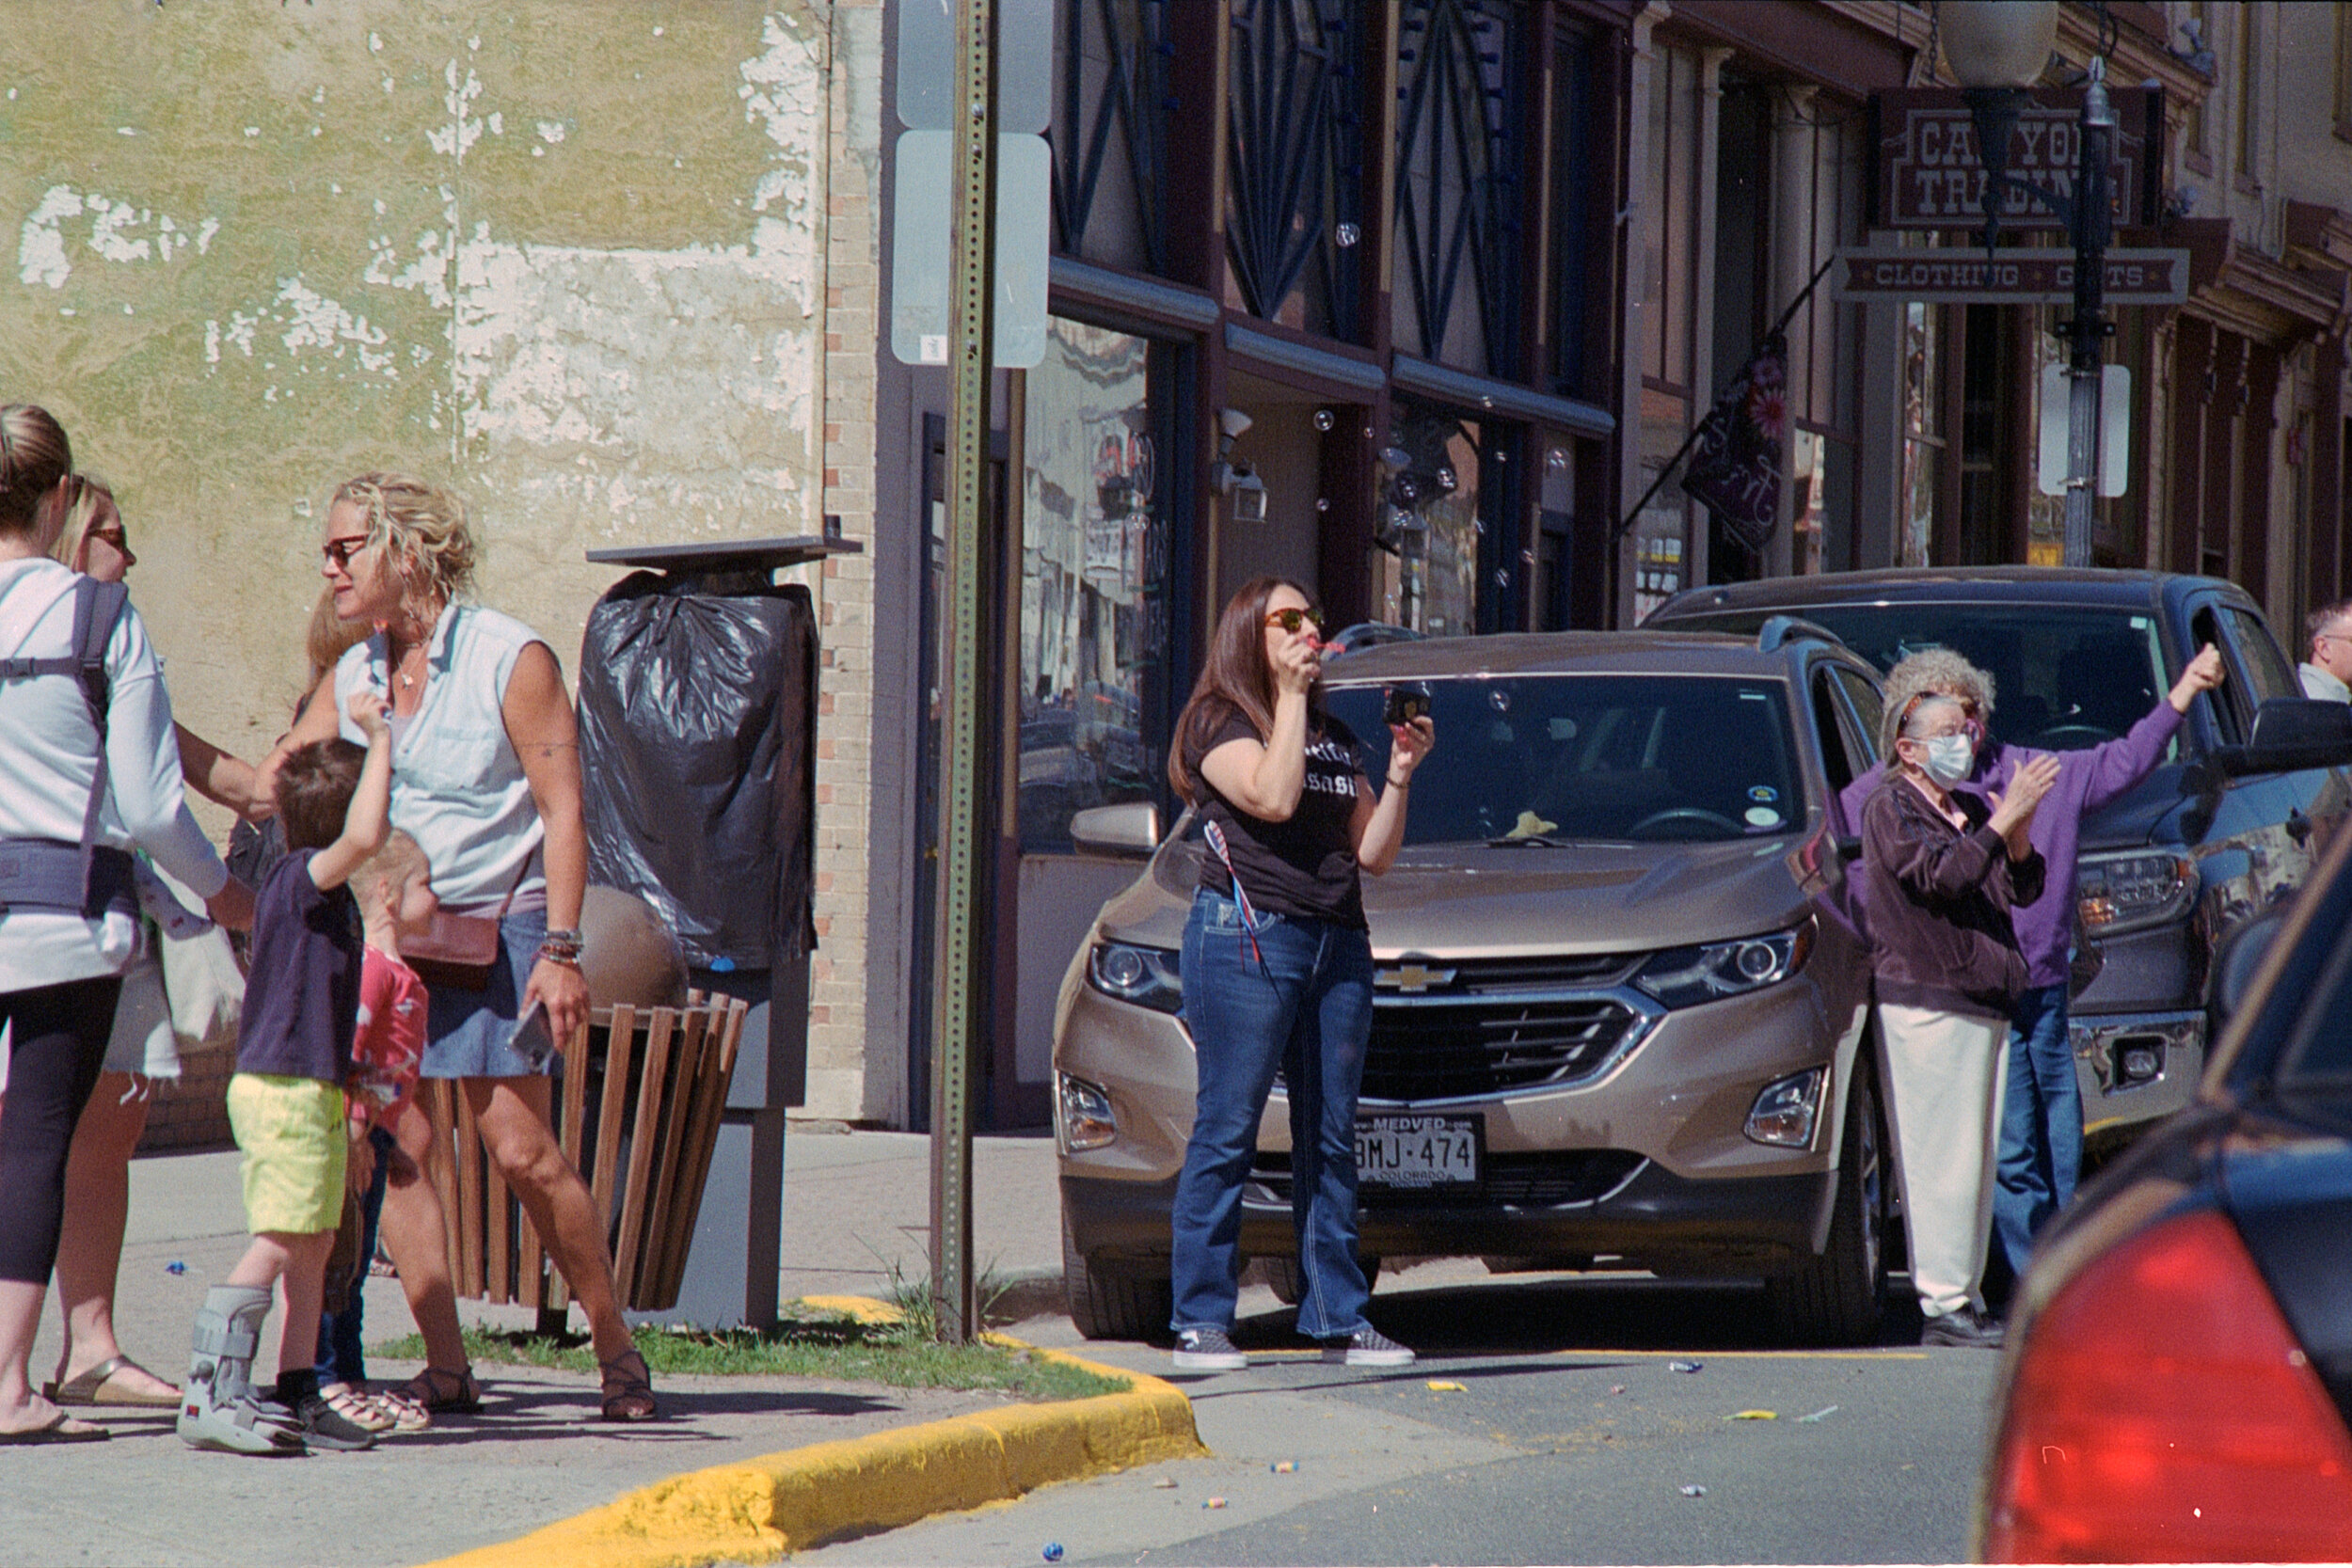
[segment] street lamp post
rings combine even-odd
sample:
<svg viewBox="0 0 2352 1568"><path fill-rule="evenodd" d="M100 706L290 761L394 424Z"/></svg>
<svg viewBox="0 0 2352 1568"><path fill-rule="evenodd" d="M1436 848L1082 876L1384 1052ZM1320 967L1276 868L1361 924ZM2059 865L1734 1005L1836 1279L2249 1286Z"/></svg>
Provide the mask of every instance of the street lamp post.
<svg viewBox="0 0 2352 1568"><path fill-rule="evenodd" d="M2078 121L2076 179L2071 201L2008 176L2010 141L2020 113L2049 55L2057 23L2057 0L1958 0L1938 7L1938 24L1946 56L1969 105L1986 174L1982 197L1987 251L1997 245L2000 202L2011 188L2055 211L2066 221L2074 252L2073 318L2068 324L2069 431L2062 560L2068 567L2090 565L2101 428L2104 343L2112 331L2104 308L2105 254L2112 236L2111 157L2115 118L2105 84L2105 60L2092 58Z"/></svg>

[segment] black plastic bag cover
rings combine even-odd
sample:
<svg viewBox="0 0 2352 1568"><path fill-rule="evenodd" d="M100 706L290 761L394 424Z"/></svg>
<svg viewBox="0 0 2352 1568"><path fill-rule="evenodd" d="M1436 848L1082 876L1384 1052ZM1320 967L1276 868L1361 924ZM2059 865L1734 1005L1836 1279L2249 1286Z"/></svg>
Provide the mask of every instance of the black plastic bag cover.
<svg viewBox="0 0 2352 1568"><path fill-rule="evenodd" d="M813 879L816 641L809 593L799 585L707 593L696 578L640 571L612 586L591 612L583 641L578 712L592 881L636 893L668 919L694 967L767 969L814 947Z"/></svg>

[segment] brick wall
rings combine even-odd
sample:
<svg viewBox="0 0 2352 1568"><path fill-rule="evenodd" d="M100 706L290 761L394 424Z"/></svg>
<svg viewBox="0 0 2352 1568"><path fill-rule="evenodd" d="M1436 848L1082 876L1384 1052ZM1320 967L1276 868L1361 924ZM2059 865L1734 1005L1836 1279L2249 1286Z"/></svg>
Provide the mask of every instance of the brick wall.
<svg viewBox="0 0 2352 1568"><path fill-rule="evenodd" d="M816 908L819 942L812 972L807 1115L851 1121L879 1116L883 1097L868 1081L864 977L866 953L875 562L875 380L881 266L876 212L881 146L882 0L842 0L833 8L826 251L827 269L824 436L824 512L839 518L845 537L863 542L867 553L825 562L816 588L822 648L817 770Z"/></svg>

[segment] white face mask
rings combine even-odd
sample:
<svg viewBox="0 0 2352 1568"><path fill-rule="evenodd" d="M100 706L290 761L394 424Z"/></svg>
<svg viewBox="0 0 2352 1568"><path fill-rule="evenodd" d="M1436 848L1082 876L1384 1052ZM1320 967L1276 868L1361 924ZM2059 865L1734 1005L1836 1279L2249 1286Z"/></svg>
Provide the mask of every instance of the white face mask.
<svg viewBox="0 0 2352 1568"><path fill-rule="evenodd" d="M1975 762L1972 738L1964 732L1930 738L1922 743L1925 753L1924 768L1941 784L1948 788L1968 777Z"/></svg>

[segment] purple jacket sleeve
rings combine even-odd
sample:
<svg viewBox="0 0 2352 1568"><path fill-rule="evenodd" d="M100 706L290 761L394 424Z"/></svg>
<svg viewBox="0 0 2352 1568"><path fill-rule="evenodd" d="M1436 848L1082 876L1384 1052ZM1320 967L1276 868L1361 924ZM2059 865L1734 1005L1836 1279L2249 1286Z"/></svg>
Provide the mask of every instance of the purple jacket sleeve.
<svg viewBox="0 0 2352 1568"><path fill-rule="evenodd" d="M2124 736L2092 748L2050 753L2058 759L2063 773L2082 780L2079 810L2097 809L2131 789L2150 774L2185 721L2168 701L2161 701ZM2003 743L1970 786L1983 792L2003 789L2018 768L2040 752L2031 749Z"/></svg>

